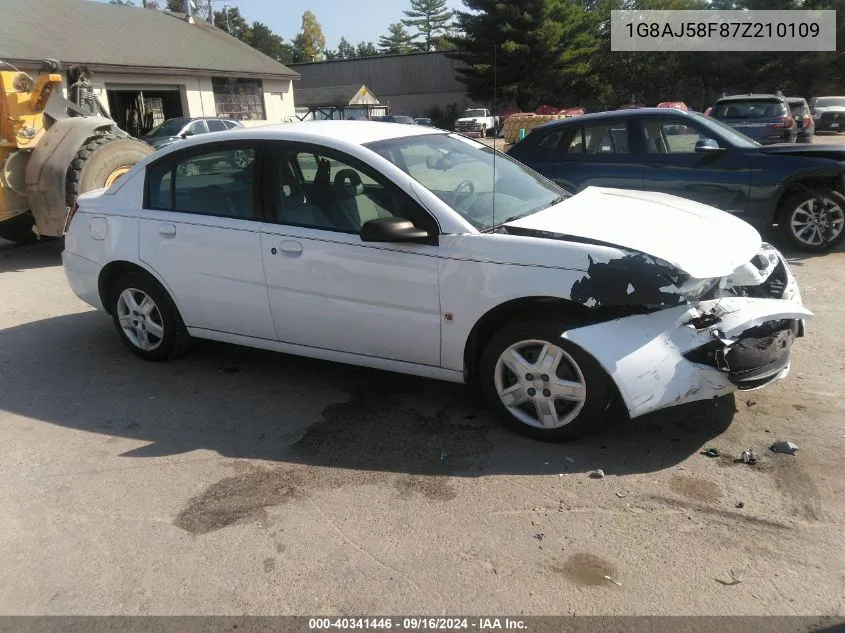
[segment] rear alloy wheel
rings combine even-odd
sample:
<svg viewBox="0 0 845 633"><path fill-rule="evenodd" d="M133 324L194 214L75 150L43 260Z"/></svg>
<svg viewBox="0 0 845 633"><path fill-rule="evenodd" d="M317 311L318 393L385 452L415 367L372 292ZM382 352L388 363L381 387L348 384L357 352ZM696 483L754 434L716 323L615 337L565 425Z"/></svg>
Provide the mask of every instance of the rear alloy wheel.
<svg viewBox="0 0 845 633"><path fill-rule="evenodd" d="M604 418L609 400L609 381L604 371L594 359L579 347L561 336L572 324L536 321L512 323L500 330L485 348L479 368L482 391L490 404L500 415L508 426L516 432L546 441L563 441L577 438L596 430Z"/></svg>
<svg viewBox="0 0 845 633"><path fill-rule="evenodd" d="M804 251L819 252L827 250L843 238L845 223L845 197L833 190L819 190L815 192L803 192L795 194L784 201L779 219L779 225L786 235L796 247Z"/></svg>
<svg viewBox="0 0 845 633"><path fill-rule="evenodd" d="M110 294L112 303L111 310L115 325L124 343L137 355L147 360L160 361L181 355L187 348L190 339L187 330L175 305L164 289L153 279L146 274L139 272L131 272L118 279Z"/></svg>

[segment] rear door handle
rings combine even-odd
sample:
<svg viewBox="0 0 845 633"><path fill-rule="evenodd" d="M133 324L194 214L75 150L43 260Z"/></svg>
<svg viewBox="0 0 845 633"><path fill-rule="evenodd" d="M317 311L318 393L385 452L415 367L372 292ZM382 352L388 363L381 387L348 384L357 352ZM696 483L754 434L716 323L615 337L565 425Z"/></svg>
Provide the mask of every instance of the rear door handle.
<svg viewBox="0 0 845 633"><path fill-rule="evenodd" d="M159 224L158 229L159 234L163 236L170 237L175 236L176 232L176 228L174 224L167 223Z"/></svg>
<svg viewBox="0 0 845 633"><path fill-rule="evenodd" d="M302 244L300 242L291 240L287 240L281 243L280 248L282 254L292 257L297 257L301 255L303 250Z"/></svg>

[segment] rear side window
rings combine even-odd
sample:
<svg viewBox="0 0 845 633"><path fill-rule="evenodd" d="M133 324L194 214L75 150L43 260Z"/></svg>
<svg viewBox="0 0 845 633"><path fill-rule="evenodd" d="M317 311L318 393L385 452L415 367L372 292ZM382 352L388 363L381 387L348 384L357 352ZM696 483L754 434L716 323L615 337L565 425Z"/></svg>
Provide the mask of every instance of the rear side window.
<svg viewBox="0 0 845 633"><path fill-rule="evenodd" d="M755 119L774 118L787 115L787 108L784 102L779 101L756 99L750 99L746 100L734 100L727 102L718 103L714 106L711 116L722 119Z"/></svg>
<svg viewBox="0 0 845 633"><path fill-rule="evenodd" d="M221 150L219 146L214 151L178 156L171 160L164 160L149 167L147 177L147 199L146 208L203 215L244 219L255 219L261 216L261 209L256 208L254 192L256 184L256 151L254 147L244 146L231 146Z"/></svg>
<svg viewBox="0 0 845 633"><path fill-rule="evenodd" d="M567 148L566 153L595 155L596 154L630 154L630 148L628 128L625 122L620 123L600 124L583 127L576 131Z"/></svg>
<svg viewBox="0 0 845 633"><path fill-rule="evenodd" d="M224 131L224 130L228 129L226 125L223 121L215 120L208 120L207 123L209 131L210 132Z"/></svg>
<svg viewBox="0 0 845 633"><path fill-rule="evenodd" d="M543 149L556 150L560 144L561 140L565 133L565 130L557 130L548 134L538 142L537 146Z"/></svg>

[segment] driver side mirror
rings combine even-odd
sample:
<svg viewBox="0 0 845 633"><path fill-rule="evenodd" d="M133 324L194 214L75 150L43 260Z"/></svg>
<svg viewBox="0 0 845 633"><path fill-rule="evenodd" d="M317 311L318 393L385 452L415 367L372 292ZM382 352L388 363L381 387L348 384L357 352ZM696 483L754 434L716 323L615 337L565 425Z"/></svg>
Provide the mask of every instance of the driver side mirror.
<svg viewBox="0 0 845 633"><path fill-rule="evenodd" d="M399 217L387 217L370 220L364 223L360 232L362 242L424 242L429 240L429 233L413 225L412 221Z"/></svg>
<svg viewBox="0 0 845 633"><path fill-rule="evenodd" d="M194 135L193 131L187 130L180 135L182 137L181 138L185 139L189 137Z"/></svg>
<svg viewBox="0 0 845 633"><path fill-rule="evenodd" d="M695 144L695 152L700 153L717 153L724 152L725 148L720 147L716 140L708 138L702 138Z"/></svg>

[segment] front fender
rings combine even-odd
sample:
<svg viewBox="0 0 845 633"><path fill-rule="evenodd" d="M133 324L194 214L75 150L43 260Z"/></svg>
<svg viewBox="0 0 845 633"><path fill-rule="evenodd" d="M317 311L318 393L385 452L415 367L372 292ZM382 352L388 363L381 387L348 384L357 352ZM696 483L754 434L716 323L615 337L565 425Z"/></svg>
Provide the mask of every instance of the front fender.
<svg viewBox="0 0 845 633"><path fill-rule="evenodd" d="M101 117L72 117L58 120L47 130L32 153L27 164L25 175L26 189L32 213L35 219L35 231L40 235L57 237L62 235L67 214L69 210L66 205L66 182L68 170L76 154L86 139L98 132L117 129L114 121Z"/></svg>

